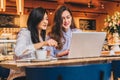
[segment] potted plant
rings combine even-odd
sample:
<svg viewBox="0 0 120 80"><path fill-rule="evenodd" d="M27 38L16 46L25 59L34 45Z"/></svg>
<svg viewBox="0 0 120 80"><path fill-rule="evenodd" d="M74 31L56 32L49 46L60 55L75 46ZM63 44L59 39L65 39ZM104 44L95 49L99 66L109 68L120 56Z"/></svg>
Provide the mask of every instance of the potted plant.
<svg viewBox="0 0 120 80"><path fill-rule="evenodd" d="M116 11L118 12L113 13L115 14L111 16L109 16L109 14L105 20L104 27L105 25L104 31L106 31L108 35L108 39L109 37L113 37L116 41L117 38L119 41L120 31L120 12ZM114 43L116 42L115 40Z"/></svg>
<svg viewBox="0 0 120 80"><path fill-rule="evenodd" d="M115 14L111 16L108 15L106 19L105 20L104 27L105 25L104 31L108 32L107 33L107 40L109 45L113 45L113 47L112 47L114 51L120 51L119 45L120 41L119 36L120 38L120 12L116 11L118 12L113 13Z"/></svg>

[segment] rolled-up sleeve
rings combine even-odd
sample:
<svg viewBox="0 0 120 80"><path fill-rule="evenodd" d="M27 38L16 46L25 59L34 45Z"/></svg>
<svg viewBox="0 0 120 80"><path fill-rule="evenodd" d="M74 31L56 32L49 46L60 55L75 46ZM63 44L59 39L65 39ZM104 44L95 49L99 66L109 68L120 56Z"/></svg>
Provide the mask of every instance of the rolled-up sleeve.
<svg viewBox="0 0 120 80"><path fill-rule="evenodd" d="M53 46L46 46L46 50L49 51L50 51L50 56L55 57L55 56L54 52L55 54L54 50L55 51ZM48 36L47 35L46 40L49 40L51 38Z"/></svg>
<svg viewBox="0 0 120 80"><path fill-rule="evenodd" d="M17 37L16 47L15 48L15 52L16 56L20 56L24 54L22 53L28 54L35 51L35 50L34 46L31 42L30 32L28 30L24 29L22 29L19 33Z"/></svg>
<svg viewBox="0 0 120 80"><path fill-rule="evenodd" d="M54 47L50 46L47 46L46 50L49 51L50 51L50 56L55 57L55 52L54 53L55 49L54 51Z"/></svg>

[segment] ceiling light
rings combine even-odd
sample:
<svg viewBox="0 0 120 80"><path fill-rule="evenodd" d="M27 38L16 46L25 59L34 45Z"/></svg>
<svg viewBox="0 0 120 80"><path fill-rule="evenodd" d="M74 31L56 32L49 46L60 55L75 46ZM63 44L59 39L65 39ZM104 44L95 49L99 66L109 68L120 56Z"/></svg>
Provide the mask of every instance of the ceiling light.
<svg viewBox="0 0 120 80"><path fill-rule="evenodd" d="M54 13L51 12L48 14L52 15Z"/></svg>
<svg viewBox="0 0 120 80"><path fill-rule="evenodd" d="M104 5L101 1L101 5L100 5L102 9L104 9Z"/></svg>
<svg viewBox="0 0 120 80"><path fill-rule="evenodd" d="M5 11L6 7L6 0L0 0L0 11Z"/></svg>
<svg viewBox="0 0 120 80"><path fill-rule="evenodd" d="M90 0L88 3L88 8L91 8L92 4L92 0Z"/></svg>

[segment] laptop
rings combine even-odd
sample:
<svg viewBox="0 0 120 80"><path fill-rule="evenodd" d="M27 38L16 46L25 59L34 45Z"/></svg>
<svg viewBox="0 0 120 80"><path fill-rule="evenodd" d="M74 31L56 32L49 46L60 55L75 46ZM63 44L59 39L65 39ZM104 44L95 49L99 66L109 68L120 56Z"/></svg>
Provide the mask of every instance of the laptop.
<svg viewBox="0 0 120 80"><path fill-rule="evenodd" d="M93 57L99 57L101 54L102 49L105 39L106 36L106 32L81 32L79 33L73 33L72 36L70 48L70 52L68 56L68 58L78 58Z"/></svg>

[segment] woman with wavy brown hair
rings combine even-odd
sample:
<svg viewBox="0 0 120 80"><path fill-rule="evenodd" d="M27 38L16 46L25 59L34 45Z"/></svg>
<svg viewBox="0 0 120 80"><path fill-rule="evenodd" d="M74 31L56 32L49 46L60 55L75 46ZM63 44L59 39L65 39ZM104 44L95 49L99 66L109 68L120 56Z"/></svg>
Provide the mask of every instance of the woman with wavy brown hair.
<svg viewBox="0 0 120 80"><path fill-rule="evenodd" d="M65 56L69 54L69 50L72 34L72 32L80 32L80 30L76 28L72 15L72 14L70 10L70 9L65 6L60 6L60 8L59 6L55 12L54 16L52 29L50 33L49 32L49 37L52 39L56 40L58 44L58 46L56 47L48 47L48 50L50 50L51 56L56 57L60 57Z"/></svg>

